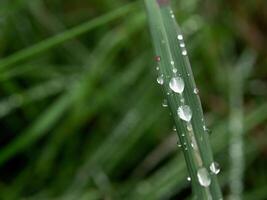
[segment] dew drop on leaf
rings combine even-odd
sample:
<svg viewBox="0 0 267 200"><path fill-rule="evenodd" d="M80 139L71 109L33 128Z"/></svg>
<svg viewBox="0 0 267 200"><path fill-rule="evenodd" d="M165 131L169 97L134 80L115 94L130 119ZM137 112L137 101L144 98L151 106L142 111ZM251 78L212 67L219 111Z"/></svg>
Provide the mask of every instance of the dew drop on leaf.
<svg viewBox="0 0 267 200"><path fill-rule="evenodd" d="M177 93L181 94L183 92L184 88L184 82L182 78L178 77L174 77L170 80L169 85L169 86L171 89L172 90Z"/></svg>
<svg viewBox="0 0 267 200"><path fill-rule="evenodd" d="M187 55L187 51L185 50L183 50L182 53L182 55L185 55L183 56Z"/></svg>
<svg viewBox="0 0 267 200"><path fill-rule="evenodd" d="M181 119L188 122L191 120L192 116L192 112L189 106L187 105L182 105L181 107L180 105L177 111L178 115L180 118Z"/></svg>
<svg viewBox="0 0 267 200"><path fill-rule="evenodd" d="M206 168L202 167L203 168L198 169L197 174L198 180L201 186L206 187L208 187L210 185L211 181L210 176Z"/></svg>
<svg viewBox="0 0 267 200"><path fill-rule="evenodd" d="M157 79L157 82L161 85L163 85L164 81L163 76L159 76Z"/></svg>
<svg viewBox="0 0 267 200"><path fill-rule="evenodd" d="M183 40L183 37L180 33L177 37L178 40Z"/></svg>
<svg viewBox="0 0 267 200"><path fill-rule="evenodd" d="M167 100L165 98L162 103L163 108L164 107L168 107Z"/></svg>
<svg viewBox="0 0 267 200"><path fill-rule="evenodd" d="M217 174L220 172L220 167L218 163L216 162L212 162L210 166L210 169L212 173Z"/></svg>

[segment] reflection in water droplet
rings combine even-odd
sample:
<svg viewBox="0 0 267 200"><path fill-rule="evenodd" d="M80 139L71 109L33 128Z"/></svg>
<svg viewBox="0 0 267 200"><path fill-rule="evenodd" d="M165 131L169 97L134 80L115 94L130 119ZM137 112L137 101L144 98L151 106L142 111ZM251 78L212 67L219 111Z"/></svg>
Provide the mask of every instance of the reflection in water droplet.
<svg viewBox="0 0 267 200"><path fill-rule="evenodd" d="M198 180L201 186L208 187L210 185L211 181L210 176L206 168L203 167L203 168L198 169L197 174Z"/></svg>
<svg viewBox="0 0 267 200"><path fill-rule="evenodd" d="M181 94L183 92L184 88L184 82L182 78L178 77L173 77L170 81L169 83L169 87L175 92Z"/></svg>
<svg viewBox="0 0 267 200"><path fill-rule="evenodd" d="M212 173L217 174L220 172L220 167L218 163L216 162L212 162L210 166L210 169Z"/></svg>
<svg viewBox="0 0 267 200"><path fill-rule="evenodd" d="M157 79L157 82L161 85L163 85L164 81L163 76L159 76Z"/></svg>
<svg viewBox="0 0 267 200"><path fill-rule="evenodd" d="M188 122L191 120L192 116L192 112L189 106L187 105L182 105L181 107L180 105L177 111L178 115L180 118L181 119Z"/></svg>

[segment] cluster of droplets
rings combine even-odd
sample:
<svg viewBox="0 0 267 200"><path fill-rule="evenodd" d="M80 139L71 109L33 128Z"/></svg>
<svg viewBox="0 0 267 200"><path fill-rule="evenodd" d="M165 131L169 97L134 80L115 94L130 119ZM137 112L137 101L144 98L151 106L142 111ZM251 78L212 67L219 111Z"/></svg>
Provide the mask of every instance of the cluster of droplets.
<svg viewBox="0 0 267 200"><path fill-rule="evenodd" d="M185 48L185 43L183 42L183 38L182 34L178 34L177 38L179 42L179 45L182 49L182 55L185 56L187 55L187 52Z"/></svg>

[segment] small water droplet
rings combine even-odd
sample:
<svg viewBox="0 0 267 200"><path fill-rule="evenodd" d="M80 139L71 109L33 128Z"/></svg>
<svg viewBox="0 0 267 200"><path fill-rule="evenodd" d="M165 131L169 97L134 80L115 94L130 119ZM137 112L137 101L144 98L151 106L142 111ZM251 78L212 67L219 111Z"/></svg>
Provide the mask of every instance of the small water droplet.
<svg viewBox="0 0 267 200"><path fill-rule="evenodd" d="M171 18L175 18L176 17L172 14L171 13Z"/></svg>
<svg viewBox="0 0 267 200"><path fill-rule="evenodd" d="M188 123L187 125L187 129L188 131L192 131L192 127L191 123Z"/></svg>
<svg viewBox="0 0 267 200"><path fill-rule="evenodd" d="M183 40L183 37L180 33L177 37L178 40Z"/></svg>
<svg viewBox="0 0 267 200"><path fill-rule="evenodd" d="M159 66L157 66L156 68L157 72L159 70Z"/></svg>
<svg viewBox="0 0 267 200"><path fill-rule="evenodd" d="M199 92L198 88L194 88L194 92L193 90L194 94L199 94Z"/></svg>
<svg viewBox="0 0 267 200"><path fill-rule="evenodd" d="M192 112L189 106L187 105L182 105L181 107L180 105L177 111L178 115L180 118L181 119L188 122L191 120L192 116Z"/></svg>
<svg viewBox="0 0 267 200"><path fill-rule="evenodd" d="M203 168L198 169L197 174L198 180L201 186L208 187L210 185L211 181L210 176L206 168L202 167Z"/></svg>
<svg viewBox="0 0 267 200"><path fill-rule="evenodd" d="M163 108L164 107L168 107L167 100L165 98L162 103Z"/></svg>
<svg viewBox="0 0 267 200"><path fill-rule="evenodd" d="M212 173L217 174L220 172L220 167L218 163L216 162L212 162L210 166L210 169Z"/></svg>
<svg viewBox="0 0 267 200"><path fill-rule="evenodd" d="M175 126L173 126L173 131L176 131L177 130Z"/></svg>
<svg viewBox="0 0 267 200"><path fill-rule="evenodd" d="M172 69L173 73L177 73L177 68L174 68Z"/></svg>
<svg viewBox="0 0 267 200"><path fill-rule="evenodd" d="M182 55L187 55L187 51L185 50L183 50L182 53Z"/></svg>
<svg viewBox="0 0 267 200"><path fill-rule="evenodd" d="M197 143L194 136L191 138L191 147L195 150L197 150Z"/></svg>
<svg viewBox="0 0 267 200"><path fill-rule="evenodd" d="M180 100L181 103L184 103L185 101L184 97L183 99L182 97Z"/></svg>
<svg viewBox="0 0 267 200"><path fill-rule="evenodd" d="M184 48L185 47L185 43L181 43L180 46L180 47Z"/></svg>
<svg viewBox="0 0 267 200"><path fill-rule="evenodd" d="M186 136L184 135L186 134L182 133L182 137Z"/></svg>
<svg viewBox="0 0 267 200"><path fill-rule="evenodd" d="M163 76L159 76L157 79L157 82L161 85L163 85L164 81Z"/></svg>
<svg viewBox="0 0 267 200"><path fill-rule="evenodd" d="M174 61L169 62L172 64L170 65L174 65Z"/></svg>
<svg viewBox="0 0 267 200"><path fill-rule="evenodd" d="M160 62L161 61L161 57L159 56L155 56L155 60L156 62Z"/></svg>
<svg viewBox="0 0 267 200"><path fill-rule="evenodd" d="M203 125L203 129L206 133L211 134L211 130L209 128L208 129L206 125Z"/></svg>
<svg viewBox="0 0 267 200"><path fill-rule="evenodd" d="M189 181L190 183L191 179L188 175L187 180L188 181Z"/></svg>
<svg viewBox="0 0 267 200"><path fill-rule="evenodd" d="M170 81L169 83L169 87L175 92L181 94L183 92L184 88L184 82L182 78L178 77L173 77Z"/></svg>

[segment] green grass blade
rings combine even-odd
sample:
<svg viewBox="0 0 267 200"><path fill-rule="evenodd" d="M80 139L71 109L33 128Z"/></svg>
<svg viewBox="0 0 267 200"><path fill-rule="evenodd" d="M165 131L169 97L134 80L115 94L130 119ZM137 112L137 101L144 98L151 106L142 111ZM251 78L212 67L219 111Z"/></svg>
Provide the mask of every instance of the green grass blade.
<svg viewBox="0 0 267 200"><path fill-rule="evenodd" d="M196 88L187 53L181 32L176 22L172 11L169 5L168 1L145 0L153 42L159 69L159 75L158 82L162 85L177 129L178 136L182 144L183 151L187 166L191 179L193 191L197 198L198 199L209 199L211 198L218 199L222 198L220 188L217 179L216 174L210 172L210 165L214 162L207 132L197 88ZM170 85L174 77L175 79L175 84ZM180 108L180 115L177 113Z"/></svg>

